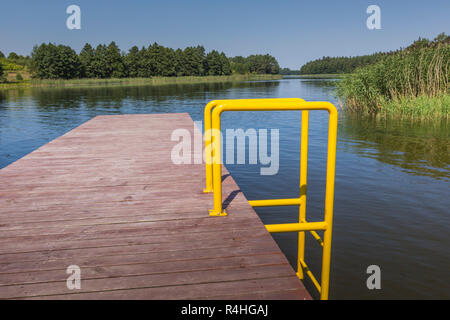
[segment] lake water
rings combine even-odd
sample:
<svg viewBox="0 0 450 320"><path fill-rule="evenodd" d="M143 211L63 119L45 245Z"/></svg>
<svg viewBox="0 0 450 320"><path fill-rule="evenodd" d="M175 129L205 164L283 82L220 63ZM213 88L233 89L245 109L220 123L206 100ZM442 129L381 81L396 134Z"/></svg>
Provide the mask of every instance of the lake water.
<svg viewBox="0 0 450 320"><path fill-rule="evenodd" d="M330 299L407 299L450 298L450 213L449 183L450 179L449 132L446 121L422 122L407 120L380 120L348 115L340 110L338 135ZM214 99L293 97L338 103L333 94L335 80L294 79L274 81L210 84L64 89L29 89L0 92L0 169L97 115L114 114L188 112L194 120L202 120L204 104ZM248 199L289 198L299 194L300 112L241 112L223 114L222 128L259 128L280 129L280 166L278 174L271 176L260 176L260 165L226 165ZM324 205L326 152L328 116L326 112L318 111L310 113L307 214L308 221L322 220ZM271 207L256 209L265 223L297 222L298 207ZM296 266L297 241L295 233L275 234L276 240L290 261ZM307 234L306 260L316 276L320 276L321 252L319 245ZM370 264L381 267L381 290L367 290L367 268ZM311 284L307 282L307 287L314 293Z"/></svg>

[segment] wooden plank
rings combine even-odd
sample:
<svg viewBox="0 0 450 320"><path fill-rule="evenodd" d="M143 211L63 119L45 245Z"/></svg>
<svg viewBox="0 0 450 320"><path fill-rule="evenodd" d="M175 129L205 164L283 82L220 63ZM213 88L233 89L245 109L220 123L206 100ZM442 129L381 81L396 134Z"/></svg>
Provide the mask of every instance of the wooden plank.
<svg viewBox="0 0 450 320"><path fill-rule="evenodd" d="M269 265L242 267L238 266L224 269L214 268L197 271L190 270L181 272L169 272L139 275L125 275L105 277L97 279L92 278L83 279L83 284L77 292L81 293L128 289L129 288L141 288L181 286L191 284L212 283L280 277L285 277L291 275L290 266L285 264L281 265ZM15 285L1 286L3 298L7 299L37 296L42 296L54 294L64 294L73 292L66 287L66 280L61 281Z"/></svg>
<svg viewBox="0 0 450 320"><path fill-rule="evenodd" d="M216 282L196 284L191 284L180 286L154 287L134 288L128 289L97 292L56 295L33 297L25 298L28 299L80 299L84 300L93 299L105 300L138 299L157 299L161 300L184 299L214 299L219 298L224 295L227 295L226 299L230 299L235 295L237 296L245 294L248 296L256 297L258 293L272 290L278 293L273 295L267 294L266 299L276 298L281 290L287 293L298 288L296 275L295 276L281 277L222 282ZM304 299L293 293L291 299ZM306 291L304 294L308 295Z"/></svg>
<svg viewBox="0 0 450 320"><path fill-rule="evenodd" d="M0 298L11 299L311 299L284 256L232 178L227 176L223 184L224 198L234 194L227 207L228 217L210 217L208 211L212 206L212 194L203 194L204 168L202 164L175 165L170 159L171 149L177 143L170 140L174 129L186 129L192 134L202 135L187 114L99 116L43 146L0 171ZM69 290L66 286L66 270L69 265L78 265L81 269L81 290ZM196 156L201 156L201 151L195 150Z"/></svg>
<svg viewBox="0 0 450 320"><path fill-rule="evenodd" d="M68 266L67 261L72 260L72 263L80 266L92 266L111 265L127 263L131 264L135 263L165 261L170 261L174 262L192 259L202 259L235 256L265 254L270 254L280 252L275 248L270 250L263 246L269 246L266 242L260 240L258 241L250 241L243 243L243 246L223 245L206 245L201 248L196 248L192 249L188 247L181 250L175 247L174 249L158 249L153 251L141 252L136 249L136 252L121 250L123 252L111 253L106 251L96 255L93 254L77 257L76 252L68 257L57 259L38 259L30 261L11 261L0 264L0 273L7 273L30 272L40 270L65 270ZM261 245L256 247L255 242Z"/></svg>
<svg viewBox="0 0 450 320"><path fill-rule="evenodd" d="M152 263L143 259L141 263L117 265L88 266L83 268L83 279L94 279L127 276L164 273L176 273L194 271L207 271L211 270L235 268L237 266L244 268L251 266L256 266L286 264L280 253L276 252L270 254L250 255L227 257L217 257L204 259L184 260L183 264L179 263L172 266L173 261L157 261ZM46 270L38 269L40 270L15 273L0 273L0 280L1 286L10 285L17 285L39 283L62 281L66 281L67 276L62 269L56 269ZM220 268L217 267L220 262Z"/></svg>

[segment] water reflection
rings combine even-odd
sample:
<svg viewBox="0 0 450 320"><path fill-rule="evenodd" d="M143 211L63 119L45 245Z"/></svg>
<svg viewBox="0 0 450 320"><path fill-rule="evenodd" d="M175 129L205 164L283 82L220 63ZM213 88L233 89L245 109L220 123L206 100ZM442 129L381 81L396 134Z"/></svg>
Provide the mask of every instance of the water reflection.
<svg viewBox="0 0 450 320"><path fill-rule="evenodd" d="M339 128L339 135L342 141L340 148L351 151L368 158L399 167L405 172L415 175L429 176L438 179L450 179L450 166L448 121L444 119L431 121L407 121L400 119L381 119L374 117L364 117L352 115L346 115L343 119Z"/></svg>
<svg viewBox="0 0 450 320"><path fill-rule="evenodd" d="M152 86L116 86L104 87L62 88L32 88L8 90L2 93L4 98L14 102L31 96L35 103L44 108L57 106L62 107L72 107L84 103L90 107L94 107L99 103L121 104L126 99L130 99L136 101L145 101L150 100L158 102L162 102L175 97L182 99L197 99L203 97L210 92L221 95L220 94L234 88L243 88L254 89L273 88L279 85L279 81L257 81L253 82L237 82L215 83L183 84L176 84Z"/></svg>
<svg viewBox="0 0 450 320"><path fill-rule="evenodd" d="M111 114L155 113L188 112L194 120L203 120L203 107L208 101L219 98L231 98L267 96L273 96L281 82L277 81L255 81L253 82L203 83L195 84L177 84L154 86L122 86L100 87L66 88L22 88L0 91L0 169L53 139L67 132L86 121L98 115Z"/></svg>

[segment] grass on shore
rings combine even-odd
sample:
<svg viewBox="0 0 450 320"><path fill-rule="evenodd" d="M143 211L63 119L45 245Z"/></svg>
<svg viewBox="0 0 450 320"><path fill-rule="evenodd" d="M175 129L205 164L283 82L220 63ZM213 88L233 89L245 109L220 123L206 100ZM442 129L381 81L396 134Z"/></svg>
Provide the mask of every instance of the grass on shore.
<svg viewBox="0 0 450 320"><path fill-rule="evenodd" d="M448 118L450 90L450 44L440 45L403 51L386 57L375 64L358 69L353 73L346 76L337 84L337 95L343 99L343 107L350 111L361 113L384 115L405 115L417 117L432 117L443 116Z"/></svg>
<svg viewBox="0 0 450 320"><path fill-rule="evenodd" d="M51 79L44 79L40 80L36 79L13 82L0 84L0 89L5 89L31 87L66 87L117 86L128 86L151 85L181 84L200 83L223 82L252 81L281 79L282 75L250 74L245 75L215 76L195 76L173 77L132 78L91 79L75 79L63 80L59 79L55 80Z"/></svg>
<svg viewBox="0 0 450 320"><path fill-rule="evenodd" d="M393 100L386 100L380 104L380 108L382 111L381 115L385 116L398 115L416 118L428 118L441 117L448 118L450 110L450 94L442 94L442 95L430 97L426 95L422 95L415 97L400 97Z"/></svg>

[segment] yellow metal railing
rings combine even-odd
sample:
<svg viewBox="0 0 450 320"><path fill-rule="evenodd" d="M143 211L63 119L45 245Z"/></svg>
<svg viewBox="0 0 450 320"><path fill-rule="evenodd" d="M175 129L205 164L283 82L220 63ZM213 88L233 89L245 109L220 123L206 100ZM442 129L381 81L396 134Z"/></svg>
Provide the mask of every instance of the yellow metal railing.
<svg viewBox="0 0 450 320"><path fill-rule="evenodd" d="M231 100L218 100L212 101L206 105L204 113L205 123L205 151L206 173L206 187L203 192L213 192L214 202L214 207L210 212L210 216L222 216L227 215L222 206L222 183L221 130L220 115L226 111L269 111L302 110L301 149L300 172L300 194L298 198L284 199L256 200L248 201L253 206L282 206L299 205L299 223L275 224L266 225L267 230L272 233L279 232L298 232L298 249L297 276L303 281L304 274L308 275L320 294L320 299L328 299L333 212L336 149L337 131L337 111L334 105L328 102L307 102L303 99L293 98L286 99L253 99ZM327 110L329 114L327 161L325 204L324 220L317 222L306 222L307 167L309 110ZM305 231L309 231L312 235L323 248L321 279L320 283L314 276L304 260L305 246ZM322 240L316 230L323 230L324 234Z"/></svg>

